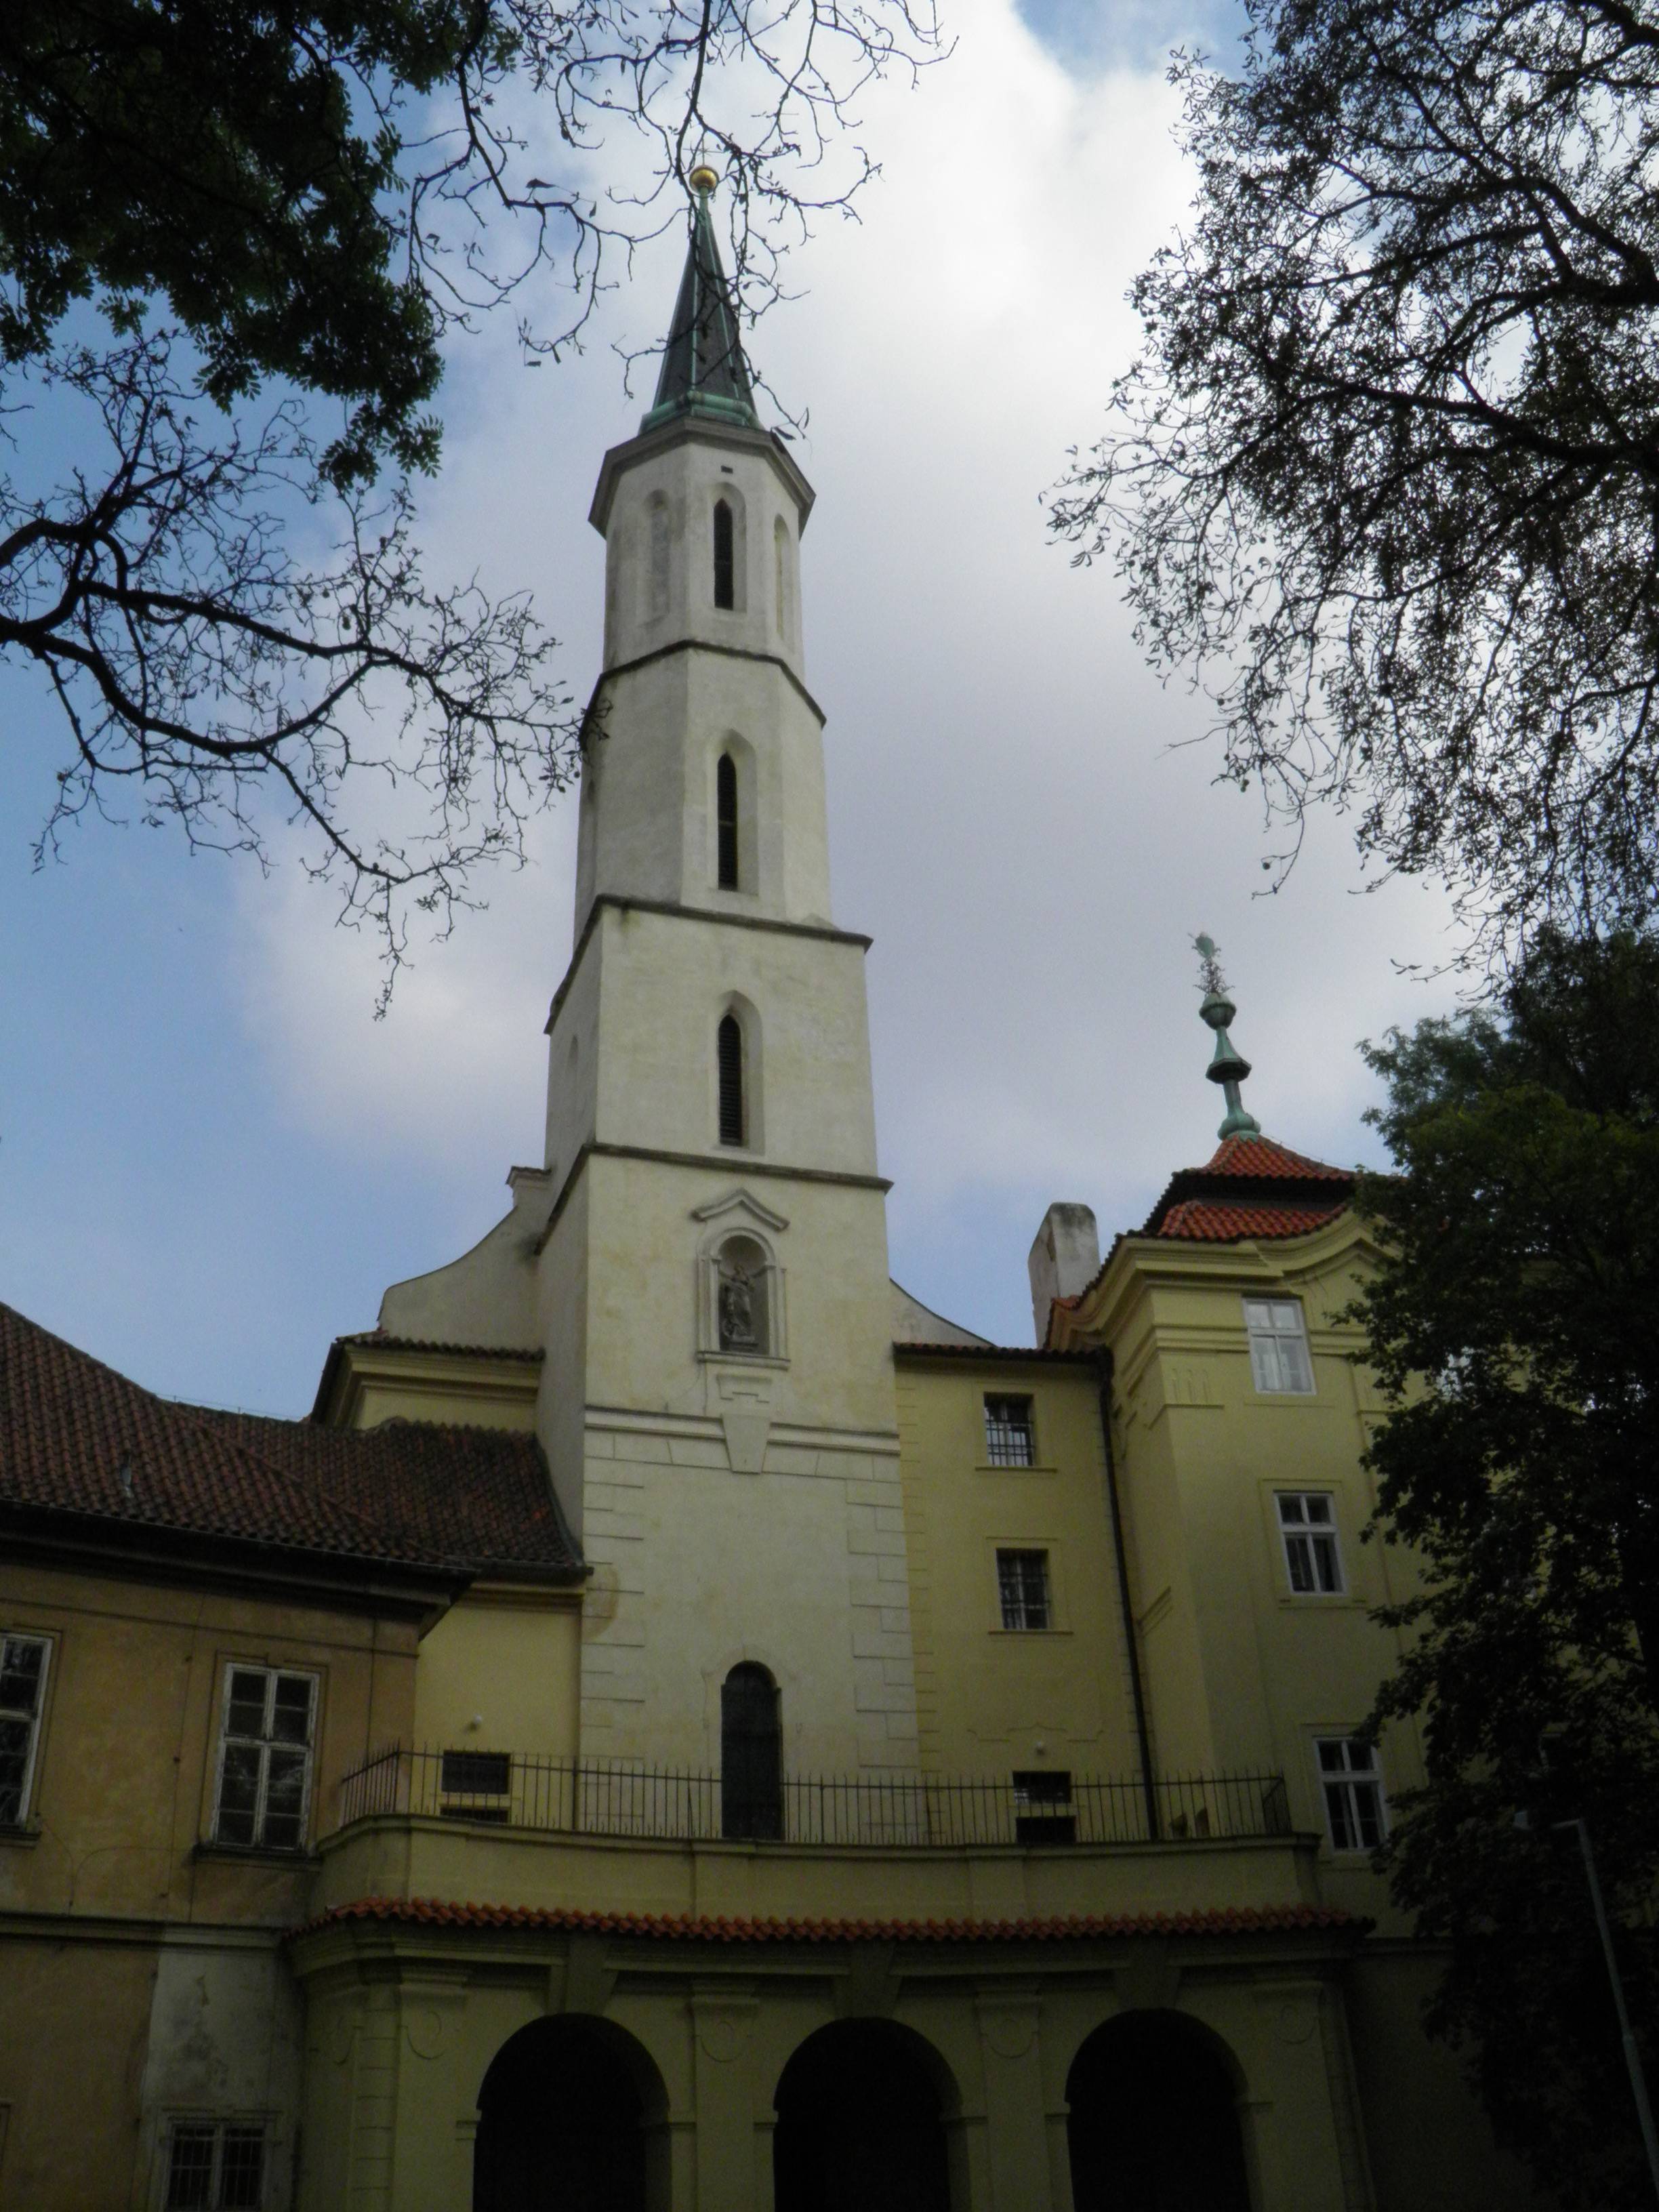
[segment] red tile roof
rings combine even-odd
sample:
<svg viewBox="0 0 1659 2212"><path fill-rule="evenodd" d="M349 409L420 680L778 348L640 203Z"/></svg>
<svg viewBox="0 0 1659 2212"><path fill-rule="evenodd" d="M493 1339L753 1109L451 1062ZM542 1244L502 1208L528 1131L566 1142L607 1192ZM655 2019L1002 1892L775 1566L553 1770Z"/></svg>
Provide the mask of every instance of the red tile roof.
<svg viewBox="0 0 1659 2212"><path fill-rule="evenodd" d="M462 1571L493 1566L556 1580L578 1580L586 1570L560 1514L534 1437L507 1431L395 1421L367 1431L347 1431L185 1404L159 1397L0 1304L0 1511L23 1509L354 1558Z"/></svg>
<svg viewBox="0 0 1659 2212"><path fill-rule="evenodd" d="M337 1338L335 1345L535 1362L541 1363L545 1358L543 1348L459 1343L400 1336L376 1327Z"/></svg>
<svg viewBox="0 0 1659 2212"><path fill-rule="evenodd" d="M1281 1237L1307 1234L1338 1218L1341 1206L1322 1209L1260 1204L1216 1204L1198 1198L1177 1202L1164 1217L1156 1234L1165 1238L1186 1238L1200 1241L1226 1241L1248 1237Z"/></svg>
<svg viewBox="0 0 1659 2212"><path fill-rule="evenodd" d="M1210 1176L1241 1176L1251 1179L1281 1177L1296 1181L1321 1180L1352 1184L1354 1171L1329 1165L1296 1152L1264 1136L1231 1135L1225 1139L1201 1170L1189 1171Z"/></svg>
<svg viewBox="0 0 1659 2212"><path fill-rule="evenodd" d="M562 1929L731 1944L789 1942L835 1943L869 1941L894 1942L1048 1942L1141 1936L1237 1936L1328 1929L1364 1934L1372 1923L1337 1908L1302 1905L1209 1909L1184 1913L1065 1917L993 1921L957 1919L892 1920L713 1917L486 1905L422 1899L366 1898L331 1908L294 1933L298 1935L356 1921L471 1927Z"/></svg>
<svg viewBox="0 0 1659 2212"><path fill-rule="evenodd" d="M1304 1236L1335 1219L1352 1200L1358 1171L1334 1167L1296 1152L1264 1136L1234 1135L1224 1139L1205 1165L1177 1171L1158 1201L1141 1234L1200 1243Z"/></svg>

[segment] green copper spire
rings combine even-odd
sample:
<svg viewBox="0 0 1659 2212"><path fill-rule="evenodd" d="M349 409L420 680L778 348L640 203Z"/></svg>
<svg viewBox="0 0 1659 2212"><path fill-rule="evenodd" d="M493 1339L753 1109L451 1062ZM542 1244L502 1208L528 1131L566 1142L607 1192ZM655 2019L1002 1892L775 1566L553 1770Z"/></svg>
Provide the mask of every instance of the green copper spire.
<svg viewBox="0 0 1659 2212"><path fill-rule="evenodd" d="M684 416L702 416L754 428L759 428L735 312L721 264L711 215L711 198L718 179L714 171L700 160L688 179L696 197L687 260L664 354L653 404L641 422L643 434Z"/></svg>
<svg viewBox="0 0 1659 2212"><path fill-rule="evenodd" d="M1228 1111L1217 1133L1222 1139L1236 1134L1261 1134L1261 1125L1243 1107L1239 1085L1251 1073L1250 1065L1231 1043L1228 1027L1237 1012L1219 964L1218 949L1208 935L1200 934L1193 943L1201 959L1200 976L1206 994L1200 1008L1200 1018L1216 1034L1215 1049L1206 1073L1207 1079L1222 1085Z"/></svg>

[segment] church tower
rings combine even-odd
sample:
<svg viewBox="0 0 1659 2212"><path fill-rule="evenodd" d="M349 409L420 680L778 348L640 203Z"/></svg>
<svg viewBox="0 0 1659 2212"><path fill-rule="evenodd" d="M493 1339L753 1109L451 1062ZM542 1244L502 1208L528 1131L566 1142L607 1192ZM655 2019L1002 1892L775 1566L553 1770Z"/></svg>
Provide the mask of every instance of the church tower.
<svg viewBox="0 0 1659 2212"><path fill-rule="evenodd" d="M877 1171L861 939L830 919L821 712L805 684L798 550L814 494L781 441L760 427L711 222L712 171L697 169L689 254L653 402L635 437L606 453L590 515L606 544L605 665L591 715L580 799L574 955L550 1012L545 1187L552 1200L538 1261L541 1435L562 1503L594 1569L582 1656L582 1750L717 1771L730 1679L774 1688L787 1765L820 1772L913 1764L917 1748L897 1457L884 1183Z"/></svg>

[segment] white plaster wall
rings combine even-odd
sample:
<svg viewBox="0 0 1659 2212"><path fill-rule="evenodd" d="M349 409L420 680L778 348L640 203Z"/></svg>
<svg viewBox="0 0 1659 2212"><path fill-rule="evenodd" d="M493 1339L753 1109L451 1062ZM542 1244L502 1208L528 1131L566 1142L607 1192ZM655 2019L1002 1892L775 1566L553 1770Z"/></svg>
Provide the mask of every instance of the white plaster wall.
<svg viewBox="0 0 1659 2212"><path fill-rule="evenodd" d="M862 948L856 944L747 930L643 912L605 909L589 953L600 965L599 1081L595 1134L603 1141L713 1155L711 1169L740 1177L744 1158L868 1176L876 1173L876 1147ZM716 1030L734 994L752 1006L759 1025L758 1145L726 1148L719 1144Z"/></svg>
<svg viewBox="0 0 1659 2212"><path fill-rule="evenodd" d="M464 1255L444 1267L388 1287L382 1297L377 1324L392 1334L427 1342L532 1349L538 1341L536 1310L536 1249L553 1193L544 1173L516 1168L508 1177L514 1195L514 1208Z"/></svg>
<svg viewBox="0 0 1659 2212"><path fill-rule="evenodd" d="M605 894L789 921L825 923L831 918L822 733L817 715L775 662L686 651L626 670L608 684L601 732L588 743L580 810L575 921L579 933L595 896ZM733 736L752 749L755 773L755 881L735 891L717 885L714 773L719 753Z"/></svg>
<svg viewBox="0 0 1659 2212"><path fill-rule="evenodd" d="M745 1660L766 1665L780 1686L785 1771L796 1776L915 1768L918 1753L908 1577L896 1438L775 1428L760 1474L733 1473L714 1421L668 1423L590 1410L587 1431L588 1551L596 1571L584 1626L582 1666L583 1756L623 1756L706 1772L720 1771L720 1688L730 1668Z"/></svg>
<svg viewBox="0 0 1659 2212"><path fill-rule="evenodd" d="M797 547L803 519L797 495L770 441L758 433L722 433L699 426L696 431L679 430L661 441L644 439L618 473L606 523L607 669L687 638L782 656L803 679ZM725 495L740 519L734 608L717 609L714 599L713 518L715 501ZM653 586L650 514L655 501L666 507L669 552L666 602L659 604ZM779 626L775 573L777 522L783 522L787 564L783 624Z"/></svg>
<svg viewBox="0 0 1659 2212"><path fill-rule="evenodd" d="M198 1930L170 1929L161 1939L152 2001L145 2069L141 2093L142 2170L149 2172L144 2206L160 2208L165 2200L167 2132L172 2120L191 2118L263 2122L268 2133L264 2204L281 2208L291 2203L303 2050L301 2004L274 1934Z"/></svg>

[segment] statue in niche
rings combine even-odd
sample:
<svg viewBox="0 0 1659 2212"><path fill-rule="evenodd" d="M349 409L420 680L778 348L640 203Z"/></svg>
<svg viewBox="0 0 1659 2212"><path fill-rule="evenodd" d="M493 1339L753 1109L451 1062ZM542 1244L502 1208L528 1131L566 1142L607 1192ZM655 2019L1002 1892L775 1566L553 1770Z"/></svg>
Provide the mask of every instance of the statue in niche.
<svg viewBox="0 0 1659 2212"><path fill-rule="evenodd" d="M718 1297L719 1343L721 1350L755 1352L760 1348L755 1316L755 1284L752 1277L738 1266L720 1264Z"/></svg>

